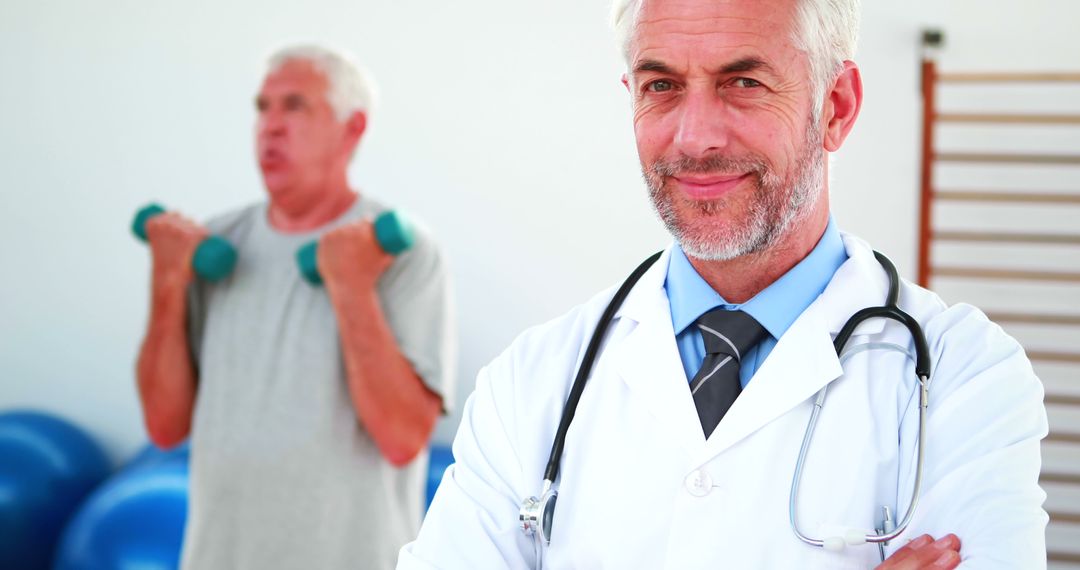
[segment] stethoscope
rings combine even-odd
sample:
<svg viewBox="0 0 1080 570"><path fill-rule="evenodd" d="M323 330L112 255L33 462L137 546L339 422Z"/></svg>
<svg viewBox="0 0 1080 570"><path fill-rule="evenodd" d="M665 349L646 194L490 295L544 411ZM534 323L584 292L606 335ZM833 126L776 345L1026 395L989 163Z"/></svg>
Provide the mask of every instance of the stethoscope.
<svg viewBox="0 0 1080 570"><path fill-rule="evenodd" d="M855 546L870 543L878 544L883 561L885 556L884 546L905 531L912 518L919 499L924 459L925 419L929 396L930 366L929 350L923 331L916 320L898 307L899 277L895 267L887 257L875 250L874 255L888 276L889 286L885 305L865 308L855 313L843 326L833 342L838 357L842 357L844 347L858 325L871 318L880 317L894 320L905 326L913 338L915 349L915 369L919 384L919 417L916 472L912 495L906 513L899 523L894 522L887 506L883 508L883 520L875 534L868 534L862 529L848 529L843 535L819 539L806 536L799 529L796 518L799 485L806 457L817 421L825 400L827 385L817 393L795 467L789 502L790 525L797 538L808 545L835 551L841 550L847 545ZM663 252L657 252L638 266L621 285L605 309L590 340L566 402L546 466L541 494L524 499L519 512L519 526L526 536L538 536L541 547L550 544L554 512L559 491L552 486L558 475L566 437L598 352L602 340L616 312L639 279L659 258ZM897 345L881 344L867 347L892 349L907 352Z"/></svg>

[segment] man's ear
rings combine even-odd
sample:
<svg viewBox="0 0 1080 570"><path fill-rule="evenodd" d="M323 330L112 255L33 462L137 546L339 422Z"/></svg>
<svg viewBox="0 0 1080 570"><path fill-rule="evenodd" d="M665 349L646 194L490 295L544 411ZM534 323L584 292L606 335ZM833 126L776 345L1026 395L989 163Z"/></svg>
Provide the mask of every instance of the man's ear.
<svg viewBox="0 0 1080 570"><path fill-rule="evenodd" d="M853 127L860 110L863 94L860 70L853 61L845 61L843 70L834 83L831 90L825 94L823 118L824 128L823 147L830 152L834 152L839 149Z"/></svg>
<svg viewBox="0 0 1080 570"><path fill-rule="evenodd" d="M351 140L355 139L358 142L366 130L367 122L366 113L363 111L355 111L346 121L345 127L347 137Z"/></svg>
<svg viewBox="0 0 1080 570"><path fill-rule="evenodd" d="M629 92L630 92L630 88L628 75L625 72L621 77L621 82L627 90Z"/></svg>

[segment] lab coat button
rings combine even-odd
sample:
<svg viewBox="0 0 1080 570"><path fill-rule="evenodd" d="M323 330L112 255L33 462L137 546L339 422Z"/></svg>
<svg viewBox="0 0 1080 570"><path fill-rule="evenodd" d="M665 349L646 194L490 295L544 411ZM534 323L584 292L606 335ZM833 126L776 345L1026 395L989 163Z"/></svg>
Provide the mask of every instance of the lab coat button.
<svg viewBox="0 0 1080 570"><path fill-rule="evenodd" d="M685 478L685 485L689 493L694 496L703 497L707 495L711 492L713 487L711 478L707 472L699 469L692 472Z"/></svg>

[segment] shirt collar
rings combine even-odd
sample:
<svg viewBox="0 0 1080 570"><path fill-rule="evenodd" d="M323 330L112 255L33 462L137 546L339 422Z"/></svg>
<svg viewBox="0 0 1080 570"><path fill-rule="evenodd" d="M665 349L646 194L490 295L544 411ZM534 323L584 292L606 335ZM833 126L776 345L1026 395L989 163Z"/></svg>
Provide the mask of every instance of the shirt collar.
<svg viewBox="0 0 1080 570"><path fill-rule="evenodd" d="M665 282L675 333L680 334L707 311L720 307L730 310L743 310L756 319L775 339L779 339L795 320L824 290L835 272L848 257L838 230L831 216L822 237L808 255L786 273L754 297L741 305L728 303L698 274L678 244L673 247Z"/></svg>

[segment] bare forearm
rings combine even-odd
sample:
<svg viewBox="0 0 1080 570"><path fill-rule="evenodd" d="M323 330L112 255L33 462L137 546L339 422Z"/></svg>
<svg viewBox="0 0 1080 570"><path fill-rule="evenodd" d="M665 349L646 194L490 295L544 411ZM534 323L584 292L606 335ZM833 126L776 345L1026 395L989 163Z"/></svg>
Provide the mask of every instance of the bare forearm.
<svg viewBox="0 0 1080 570"><path fill-rule="evenodd" d="M358 295L340 295L334 302L351 397L360 420L371 435L387 460L398 467L407 464L426 446L441 408L441 398L426 387L409 362L402 354L381 310L377 296L372 292Z"/></svg>
<svg viewBox="0 0 1080 570"><path fill-rule="evenodd" d="M146 333L140 351L137 364L137 383L146 427L152 441L163 447L170 447L182 441L189 434L196 389L196 376L187 336L186 323L186 293L184 284L155 278L152 290L151 310Z"/></svg>

